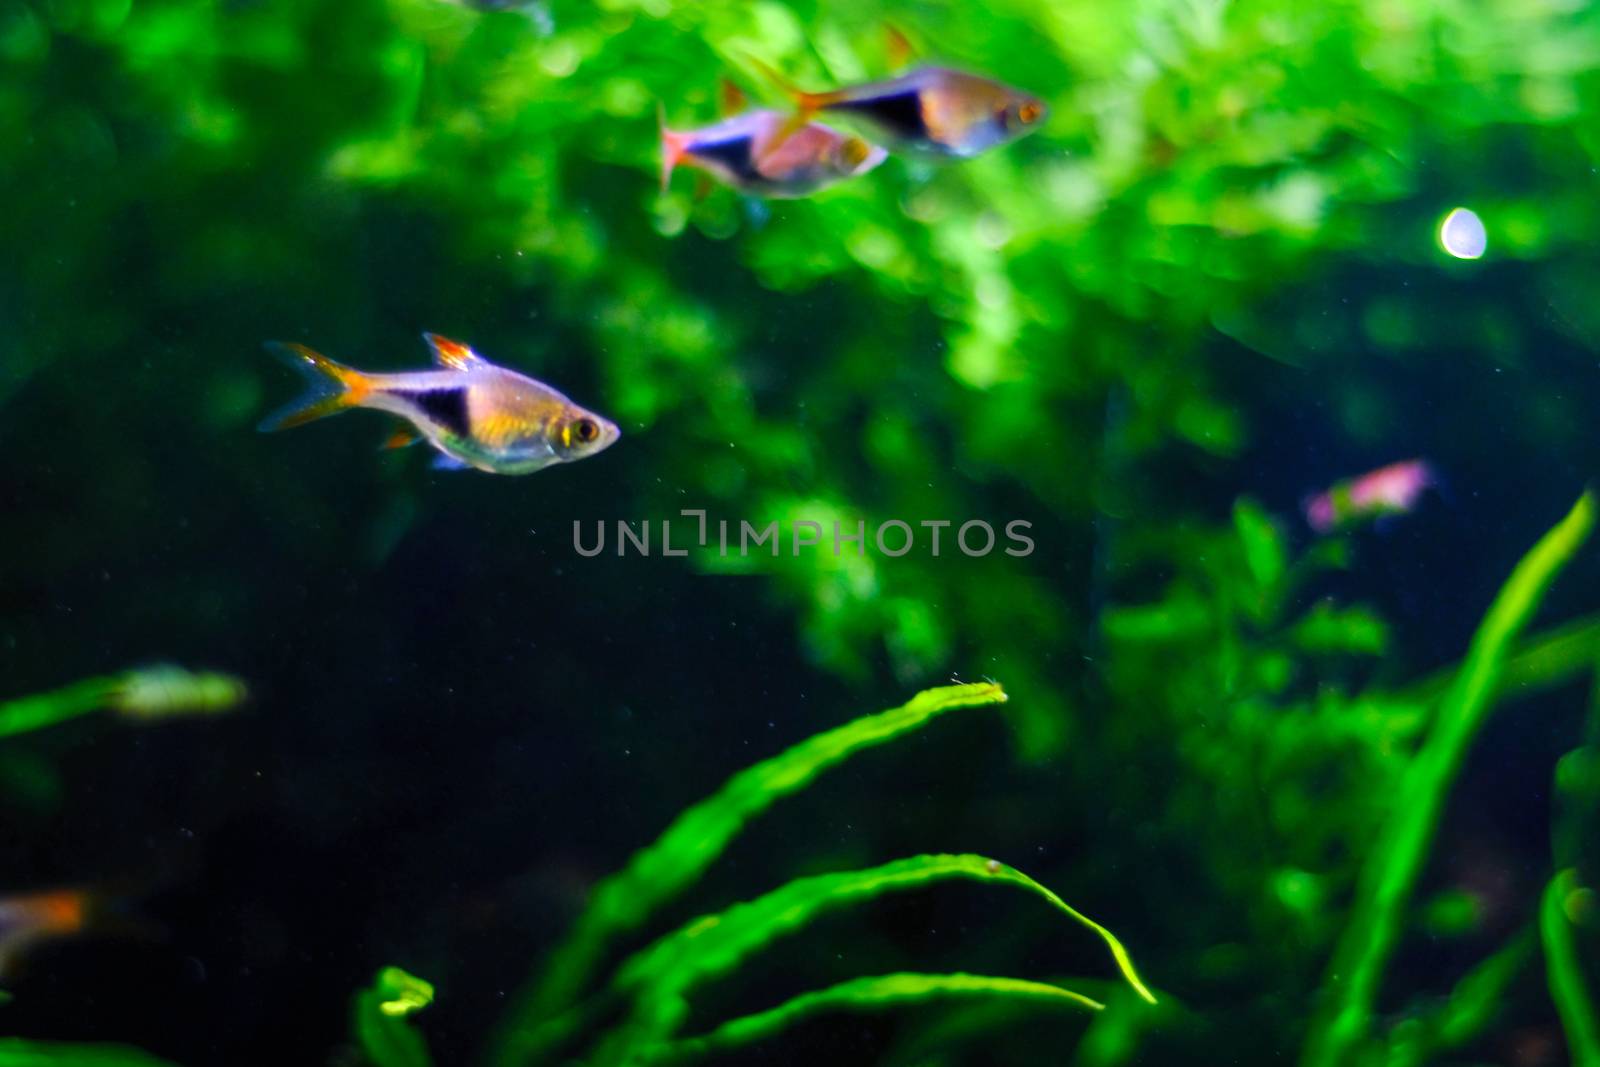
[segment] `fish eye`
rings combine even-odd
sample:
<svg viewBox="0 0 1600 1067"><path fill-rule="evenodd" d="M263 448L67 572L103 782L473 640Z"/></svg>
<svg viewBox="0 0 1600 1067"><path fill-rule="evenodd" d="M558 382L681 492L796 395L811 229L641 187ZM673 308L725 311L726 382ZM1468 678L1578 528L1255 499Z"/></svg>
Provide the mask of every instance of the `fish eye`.
<svg viewBox="0 0 1600 1067"><path fill-rule="evenodd" d="M581 418L573 424L573 435L581 443L591 443L599 437L600 433L599 426L592 418Z"/></svg>
<svg viewBox="0 0 1600 1067"><path fill-rule="evenodd" d="M870 150L866 142L858 137L851 137L841 144L841 157L847 166L853 168L864 162L870 154Z"/></svg>
<svg viewBox="0 0 1600 1067"><path fill-rule="evenodd" d="M1040 120L1044 108L1038 103L1031 100L1020 104L1016 112L1018 120L1025 125L1030 125Z"/></svg>

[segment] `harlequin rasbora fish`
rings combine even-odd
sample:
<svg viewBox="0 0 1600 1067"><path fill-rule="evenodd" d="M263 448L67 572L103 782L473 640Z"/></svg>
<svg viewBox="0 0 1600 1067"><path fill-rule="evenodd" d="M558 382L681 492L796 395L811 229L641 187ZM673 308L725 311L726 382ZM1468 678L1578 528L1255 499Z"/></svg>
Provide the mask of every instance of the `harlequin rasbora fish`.
<svg viewBox="0 0 1600 1067"><path fill-rule="evenodd" d="M398 417L408 422L386 442L386 447L403 447L424 438L442 454L433 465L442 469L473 468L499 474L524 474L594 455L612 444L621 433L613 423L577 405L548 385L487 361L465 345L434 334L424 334L440 370L399 373L367 373L339 364L301 344L268 343L267 349L310 379L311 390L302 400L263 421L263 432L284 429L357 408L375 409Z"/></svg>
<svg viewBox="0 0 1600 1067"><path fill-rule="evenodd" d="M1039 127L1049 114L1045 103L1035 96L986 77L943 67L925 67L885 80L823 92L802 91L772 67L752 57L746 57L795 101L796 113L789 123L792 129L820 112L844 113L870 121L901 147L957 158L968 158L1024 135Z"/></svg>
<svg viewBox="0 0 1600 1067"><path fill-rule="evenodd" d="M662 190L666 189L673 169L680 164L695 166L740 191L774 199L802 197L843 180L871 171L886 158L886 151L860 137L843 133L818 123L805 123L792 130L790 116L770 109L742 113L702 129L678 131L660 125Z"/></svg>

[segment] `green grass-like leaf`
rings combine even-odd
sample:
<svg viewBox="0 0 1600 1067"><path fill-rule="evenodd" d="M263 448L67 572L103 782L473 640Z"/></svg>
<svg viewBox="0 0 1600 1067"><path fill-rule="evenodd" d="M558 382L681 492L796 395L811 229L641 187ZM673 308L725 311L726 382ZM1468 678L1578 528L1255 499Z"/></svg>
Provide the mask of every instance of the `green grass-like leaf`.
<svg viewBox="0 0 1600 1067"><path fill-rule="evenodd" d="M859 719L806 740L733 776L714 795L682 812L653 844L635 854L627 867L596 885L588 906L563 944L554 952L541 980L508 1014L509 1026L500 1038L492 1062L506 1067L524 1062L540 1043L539 1025L564 1011L581 993L616 938L639 927L652 914L692 885L743 828L777 800L803 789L821 773L859 751L891 741L952 710L999 704L1007 699L1002 687L993 683L973 683L925 690L901 707Z"/></svg>
<svg viewBox="0 0 1600 1067"><path fill-rule="evenodd" d="M1531 925L1511 938L1493 954L1479 963L1456 983L1448 997L1431 1010L1401 1022L1390 1032L1383 1067L1420 1067L1442 1054L1462 1047L1478 1038L1499 1018L1506 1003L1508 990L1526 968L1534 953L1536 942Z"/></svg>
<svg viewBox="0 0 1600 1067"><path fill-rule="evenodd" d="M832 1011L872 1011L950 999L1003 1001L1098 1011L1104 1006L1091 998L1059 986L1021 979L965 974L927 974L906 972L851 980L817 991L803 994L771 1009L732 1020L701 1036L668 1043L645 1055L646 1062L670 1062L733 1050L770 1037L807 1018Z"/></svg>
<svg viewBox="0 0 1600 1067"><path fill-rule="evenodd" d="M81 681L51 692L24 697L0 704L0 738L36 731L103 710L115 711L125 717L146 721L181 715L227 711L245 698L245 685L231 676L208 672L194 673L175 666L164 665Z"/></svg>
<svg viewBox="0 0 1600 1067"><path fill-rule="evenodd" d="M1016 869L992 859L972 854L916 856L871 868L800 878L756 899L693 921L630 959L619 971L616 984L624 989L647 986L679 992L733 968L749 953L805 924L819 913L897 891L918 888L936 882L961 879L1010 884L1032 892L1104 940L1123 976L1148 1003L1156 1000L1139 978L1124 947L1109 930L1075 910L1052 891Z"/></svg>
<svg viewBox="0 0 1600 1067"><path fill-rule="evenodd" d="M1549 884L1543 896L1540 913L1540 928L1544 948L1549 988L1563 1026L1573 1067L1600 1067L1600 1016L1587 986L1571 927L1565 908L1569 897L1577 891L1579 884L1575 871L1569 869L1558 874Z"/></svg>
<svg viewBox="0 0 1600 1067"><path fill-rule="evenodd" d="M110 677L84 680L55 691L15 699L0 705L0 738L36 731L97 711L108 706L117 689L119 678Z"/></svg>
<svg viewBox="0 0 1600 1067"><path fill-rule="evenodd" d="M1524 639L1504 662L1499 684L1501 693L1527 693L1566 683L1589 672L1600 657L1600 616L1590 615L1545 630ZM1401 695L1410 701L1431 703L1440 699L1449 689L1461 667L1457 663L1404 688Z"/></svg>
<svg viewBox="0 0 1600 1067"><path fill-rule="evenodd" d="M133 1047L113 1044L76 1044L36 1041L14 1038L0 1038L0 1067L172 1067L170 1062L151 1055Z"/></svg>
<svg viewBox="0 0 1600 1067"><path fill-rule="evenodd" d="M1446 797L1470 743L1493 705L1508 654L1558 573L1585 542L1595 522L1595 498L1586 491L1563 520L1547 533L1519 562L1476 631L1469 652L1441 704L1430 734L1406 771L1393 815L1361 873L1354 907L1329 968L1323 1003L1309 1036L1302 1061L1304 1067L1345 1067L1364 1038L1385 967L1399 937L1407 908Z"/></svg>
<svg viewBox="0 0 1600 1067"><path fill-rule="evenodd" d="M1016 869L979 855L918 855L876 867L797 879L761 897L693 921L629 959L618 972L616 988L634 998L633 1017L612 1036L600 1058L601 1062L628 1062L671 1037L689 1014L688 994L699 984L735 969L749 954L811 922L819 914L886 894L955 879L964 879L1009 884L1028 890L1104 940L1124 978L1148 1003L1156 1000L1138 976L1124 947L1107 929L1067 905L1059 896Z"/></svg>
<svg viewBox="0 0 1600 1067"><path fill-rule="evenodd" d="M431 984L408 973L399 967L384 967L375 977L373 985L357 993L352 1006L354 1035L367 1058L375 1067L431 1067L432 1060L422 1036L407 1021L408 1017L432 1002L435 993Z"/></svg>

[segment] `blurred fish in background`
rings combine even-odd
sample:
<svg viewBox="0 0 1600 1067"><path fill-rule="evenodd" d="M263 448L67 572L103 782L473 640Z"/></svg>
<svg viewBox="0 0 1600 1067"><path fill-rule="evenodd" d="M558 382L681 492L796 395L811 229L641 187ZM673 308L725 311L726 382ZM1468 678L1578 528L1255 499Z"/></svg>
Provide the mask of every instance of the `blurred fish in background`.
<svg viewBox="0 0 1600 1067"><path fill-rule="evenodd" d="M679 131L660 126L662 191L667 190L673 170L680 165L693 166L744 193L775 199L803 197L876 168L887 156L886 150L858 136L843 133L821 124L808 123L784 136L790 117L779 111L759 110L737 115L702 129Z"/></svg>
<svg viewBox="0 0 1600 1067"><path fill-rule="evenodd" d="M58 889L49 891L0 897L0 981L12 980L20 963L31 949L44 942L78 935L86 930L93 912L92 898L88 892L80 889Z"/></svg>
<svg viewBox="0 0 1600 1067"><path fill-rule="evenodd" d="M1339 482L1327 490L1308 498L1302 506L1307 522L1317 533L1325 533L1362 522L1411 512L1426 489L1438 487L1439 483L1433 468L1424 460L1412 459L1391 464L1359 476Z"/></svg>
<svg viewBox="0 0 1600 1067"><path fill-rule="evenodd" d="M752 56L746 59L791 98L796 110L790 126L798 128L813 115L828 112L864 119L890 139L897 150L951 158L970 158L1019 138L1039 128L1048 117L1048 107L1039 97L985 76L939 66L923 67L889 79L820 92L804 91L770 65Z"/></svg>

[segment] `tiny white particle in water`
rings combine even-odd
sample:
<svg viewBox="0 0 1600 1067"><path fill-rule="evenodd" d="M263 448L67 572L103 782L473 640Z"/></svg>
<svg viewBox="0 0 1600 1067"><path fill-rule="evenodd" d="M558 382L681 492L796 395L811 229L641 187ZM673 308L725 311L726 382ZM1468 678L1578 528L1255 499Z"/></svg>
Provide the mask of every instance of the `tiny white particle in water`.
<svg viewBox="0 0 1600 1067"><path fill-rule="evenodd" d="M1478 259L1484 255L1487 245L1487 236L1485 228L1479 216L1469 209L1457 207L1447 215L1440 227L1439 240L1445 251L1456 258L1465 259Z"/></svg>

